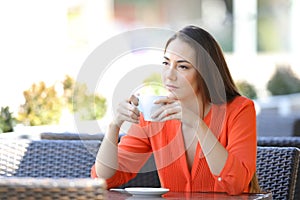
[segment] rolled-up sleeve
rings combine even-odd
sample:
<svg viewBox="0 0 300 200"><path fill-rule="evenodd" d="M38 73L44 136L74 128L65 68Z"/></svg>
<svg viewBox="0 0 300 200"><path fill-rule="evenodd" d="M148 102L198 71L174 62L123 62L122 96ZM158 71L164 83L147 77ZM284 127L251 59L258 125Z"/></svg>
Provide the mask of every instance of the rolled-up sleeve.
<svg viewBox="0 0 300 200"><path fill-rule="evenodd" d="M256 170L256 150L257 146L256 139L256 115L254 106L253 101L249 100L242 102L242 105L236 106L236 108L229 111L230 117L228 117L227 125L226 127L227 137L222 139L227 141L225 147L228 152L228 157L225 165L222 171L218 176L214 176L215 180L215 190L225 190L229 194L235 195L244 192L248 192L249 188L249 184Z"/></svg>

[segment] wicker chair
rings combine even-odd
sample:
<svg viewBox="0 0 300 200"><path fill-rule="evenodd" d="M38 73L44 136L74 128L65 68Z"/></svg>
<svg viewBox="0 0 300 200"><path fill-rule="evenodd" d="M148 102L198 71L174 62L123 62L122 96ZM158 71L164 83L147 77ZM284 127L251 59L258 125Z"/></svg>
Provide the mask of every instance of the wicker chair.
<svg viewBox="0 0 300 200"><path fill-rule="evenodd" d="M45 140L98 140L102 141L104 138L105 134L103 133L99 133L93 134L85 133L67 132L43 132L41 133L40 134L40 139ZM119 142L123 135L125 135L124 133L120 133L119 136Z"/></svg>
<svg viewBox="0 0 300 200"><path fill-rule="evenodd" d="M300 138L300 119L298 119L294 121L293 128L293 136L299 136Z"/></svg>
<svg viewBox="0 0 300 200"><path fill-rule="evenodd" d="M299 158L300 152L298 148L294 147L258 147L257 156L257 173L260 186L263 190L272 192L273 199L295 199L295 189L299 162Z"/></svg>
<svg viewBox="0 0 300 200"><path fill-rule="evenodd" d="M102 141L104 137L104 134L102 133L93 134L83 133L79 133L63 132L59 133L53 132L42 132L40 135L41 139L44 140L98 140Z"/></svg>
<svg viewBox="0 0 300 200"><path fill-rule="evenodd" d="M99 148L101 142L98 140L33 140L35 141L27 140L0 140L0 177L28 177L51 178L90 178L90 170L95 161L95 156ZM148 169L155 169L155 165L153 161L153 156L149 160L134 179L120 187L139 186L146 186L159 187L160 183L156 171L152 171Z"/></svg>
<svg viewBox="0 0 300 200"><path fill-rule="evenodd" d="M23 140L0 140L0 199L103 199L105 191L105 184L104 180L94 180L90 179L90 169L95 160L95 155L100 145L100 141L73 141L69 140L68 142L56 140L41 140L37 141Z"/></svg>
<svg viewBox="0 0 300 200"><path fill-rule="evenodd" d="M285 147L296 147L300 149L300 137L264 137L260 136L259 138L258 136L257 142L258 146L262 146ZM299 165L297 177L295 193L295 199L300 199L300 163Z"/></svg>
<svg viewBox="0 0 300 200"><path fill-rule="evenodd" d="M5 140L0 140L0 161L1 165L0 172L0 176L30 177L68 178L81 178L90 177L90 169L95 160L95 156L100 144L100 141L81 141L79 140L75 141L70 140L66 142L61 140L38 140L34 141L26 140L13 140L9 141Z"/></svg>
<svg viewBox="0 0 300 200"><path fill-rule="evenodd" d="M265 137L260 136L257 140L257 145L260 146L271 146L288 147L295 147L300 148L300 137L291 137L293 136L285 137L287 136L281 137L271 137L263 136Z"/></svg>

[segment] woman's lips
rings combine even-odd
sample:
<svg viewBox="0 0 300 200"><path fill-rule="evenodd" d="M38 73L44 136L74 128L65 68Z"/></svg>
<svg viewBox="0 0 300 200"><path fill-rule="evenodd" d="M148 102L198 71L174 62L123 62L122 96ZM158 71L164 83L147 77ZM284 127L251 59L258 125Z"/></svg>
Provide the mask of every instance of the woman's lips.
<svg viewBox="0 0 300 200"><path fill-rule="evenodd" d="M167 84L166 87L168 90L174 90L178 89L178 87L173 85Z"/></svg>

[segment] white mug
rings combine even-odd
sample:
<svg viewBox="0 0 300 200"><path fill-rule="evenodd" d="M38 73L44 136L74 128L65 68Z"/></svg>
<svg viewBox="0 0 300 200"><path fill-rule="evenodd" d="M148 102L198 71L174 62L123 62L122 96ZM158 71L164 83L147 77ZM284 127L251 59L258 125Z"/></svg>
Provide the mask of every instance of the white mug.
<svg viewBox="0 0 300 200"><path fill-rule="evenodd" d="M138 97L139 101L138 108L141 113L142 111L145 121L156 121L150 117L156 110L160 108L163 104L155 104L154 102L159 99L164 98L166 98L166 96L147 95L146 95L143 95Z"/></svg>

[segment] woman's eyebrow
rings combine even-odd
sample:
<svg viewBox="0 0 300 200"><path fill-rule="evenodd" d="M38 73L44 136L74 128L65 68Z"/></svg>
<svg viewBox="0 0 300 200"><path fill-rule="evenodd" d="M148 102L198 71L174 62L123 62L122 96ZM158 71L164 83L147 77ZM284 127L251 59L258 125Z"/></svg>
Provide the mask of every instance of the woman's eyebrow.
<svg viewBox="0 0 300 200"><path fill-rule="evenodd" d="M181 63L185 62L191 64L189 61L185 60L177 60L177 63Z"/></svg>
<svg viewBox="0 0 300 200"><path fill-rule="evenodd" d="M165 59L169 61L170 59L168 57L164 56L164 60Z"/></svg>
<svg viewBox="0 0 300 200"><path fill-rule="evenodd" d="M191 64L189 61L185 60L178 60L175 62L180 63L181 63L185 62ZM169 61L171 60L167 57L165 56L164 55L164 59L168 60Z"/></svg>

